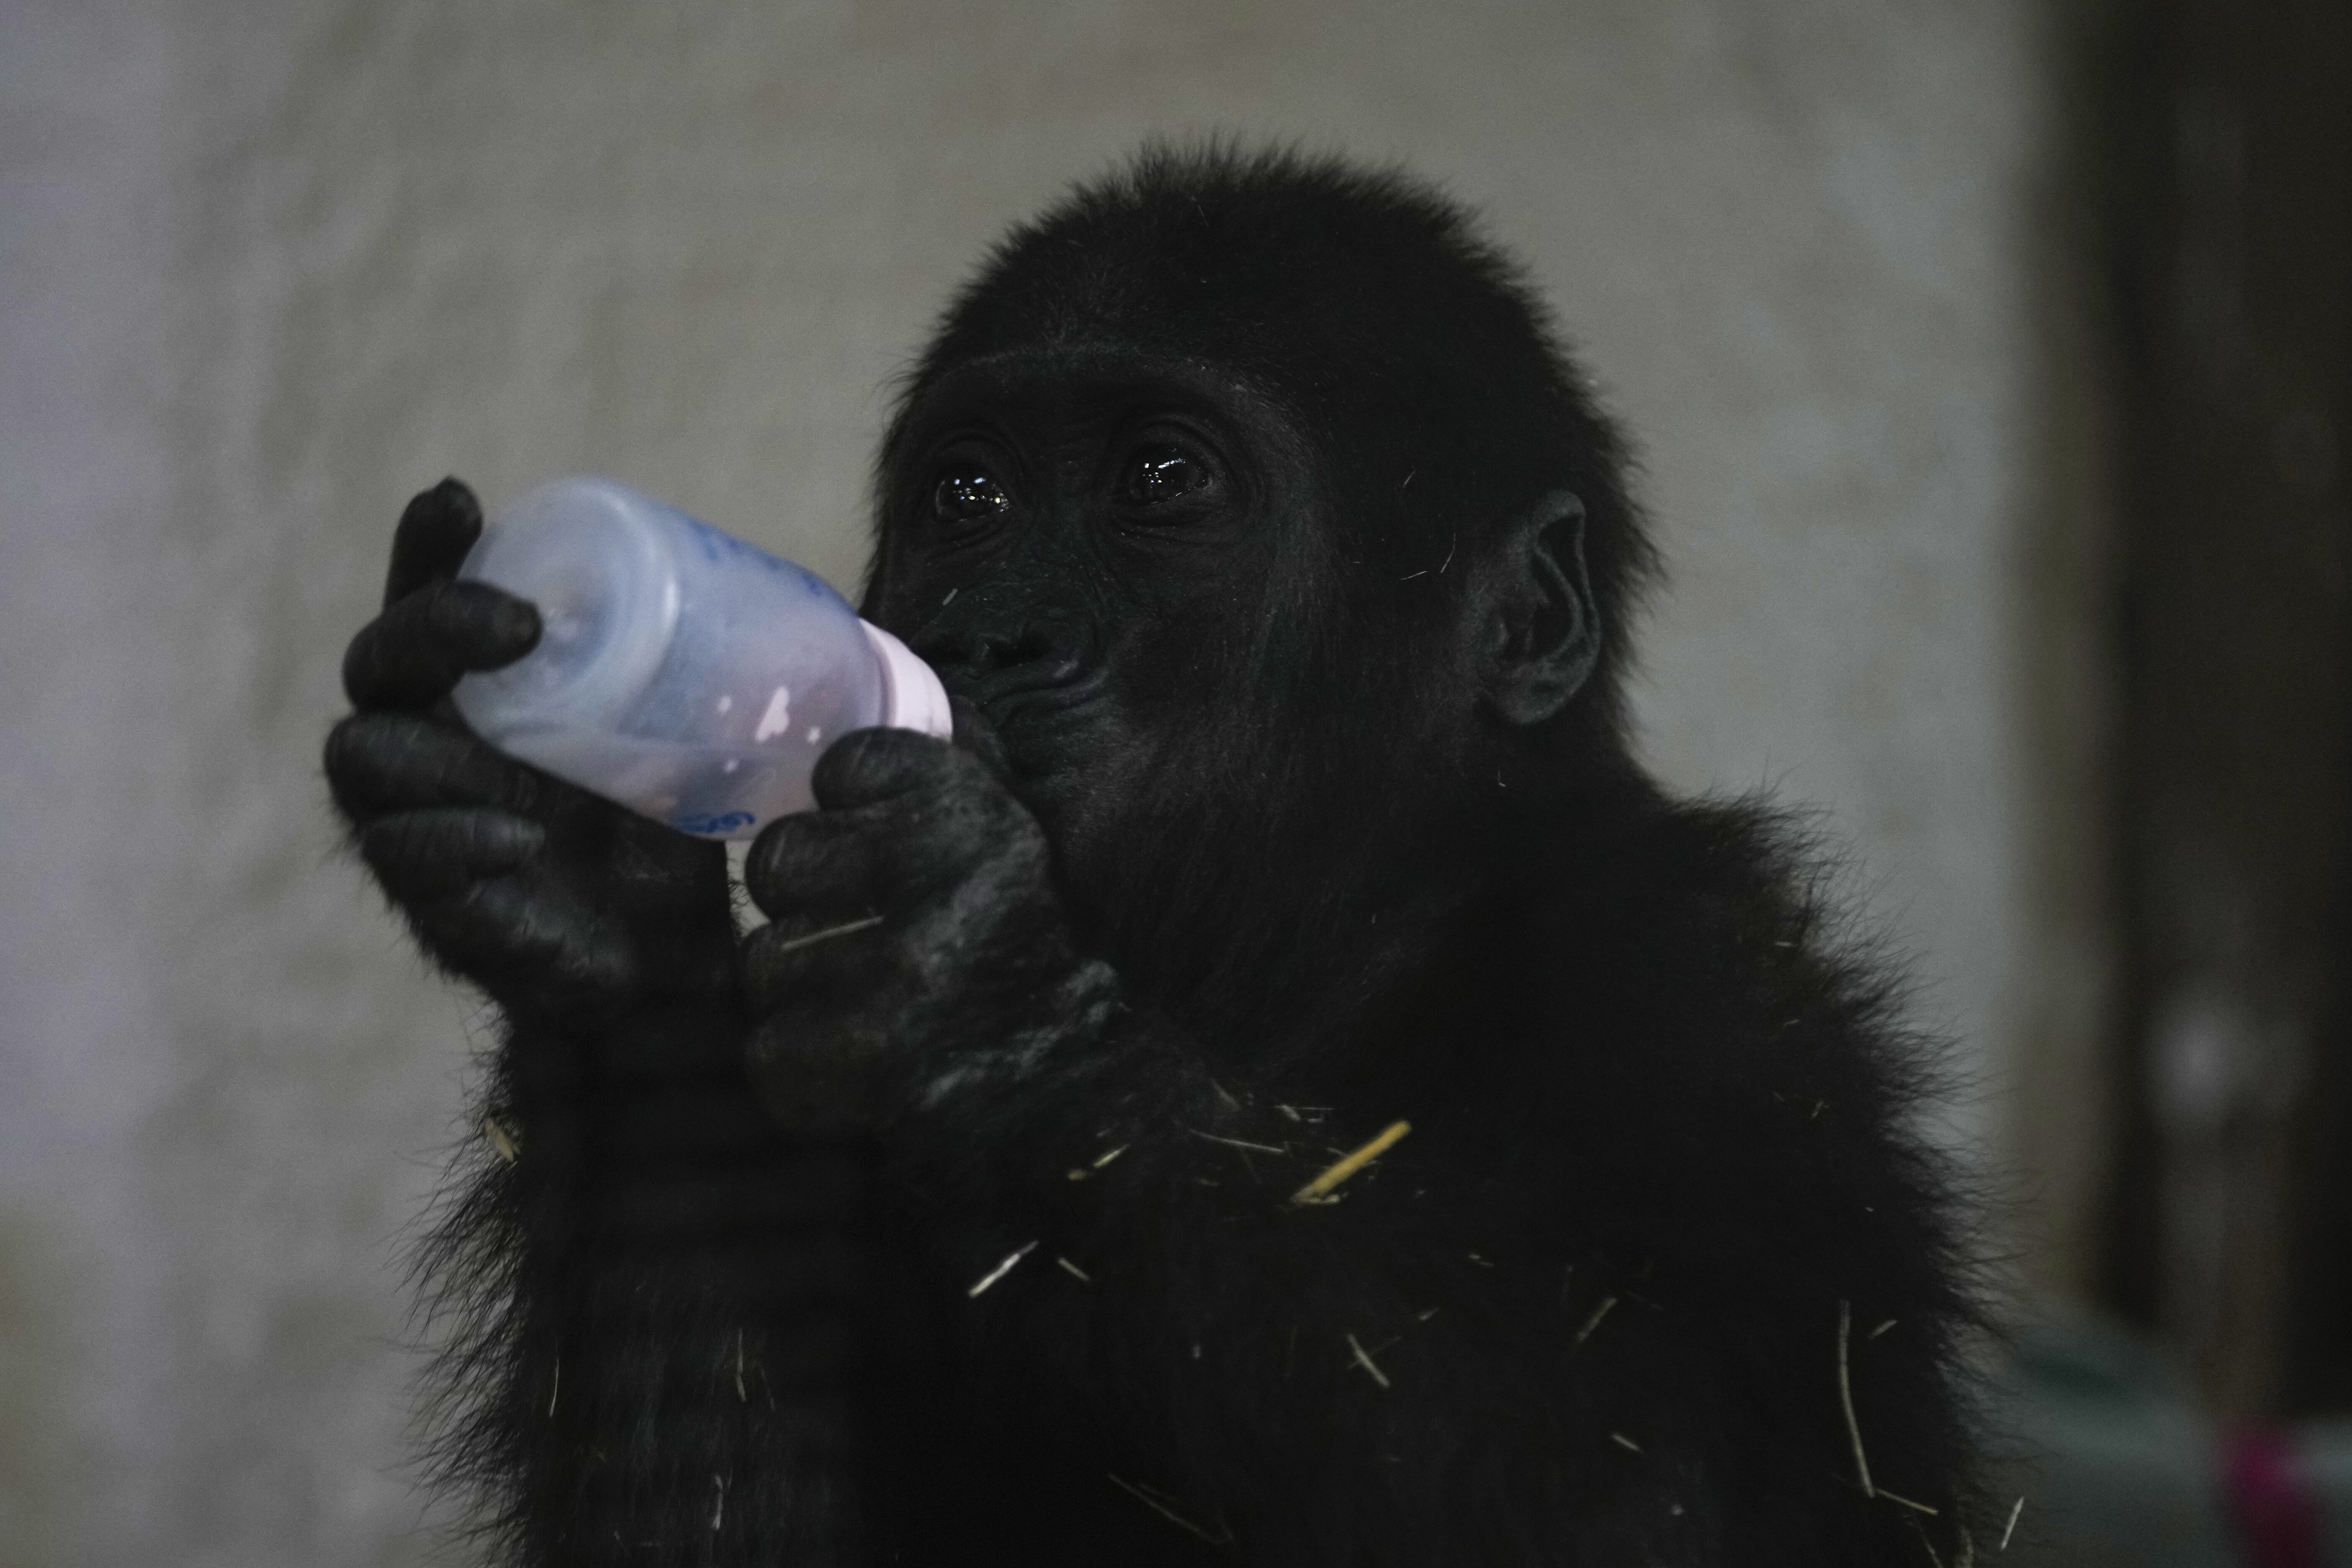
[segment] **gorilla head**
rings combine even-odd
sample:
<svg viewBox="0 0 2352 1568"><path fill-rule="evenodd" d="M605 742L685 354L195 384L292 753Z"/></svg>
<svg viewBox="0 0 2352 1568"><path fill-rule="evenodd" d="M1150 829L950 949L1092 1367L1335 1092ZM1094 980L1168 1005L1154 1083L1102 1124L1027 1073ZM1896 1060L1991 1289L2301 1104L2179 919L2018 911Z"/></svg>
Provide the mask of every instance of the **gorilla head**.
<svg viewBox="0 0 2352 1568"><path fill-rule="evenodd" d="M1163 995L1234 993L1265 962L1312 987L1359 959L1368 903L1441 909L1497 846L1517 841L1511 796L1557 812L1559 787L1615 771L1629 616L1651 559L1621 480L1622 449L1512 266L1471 233L1460 211L1405 179L1277 155L1195 158L1161 151L1012 233L954 303L911 377L879 462L878 540L866 610L929 657L1001 737L1003 763L1053 838L1065 891L1132 980Z"/></svg>

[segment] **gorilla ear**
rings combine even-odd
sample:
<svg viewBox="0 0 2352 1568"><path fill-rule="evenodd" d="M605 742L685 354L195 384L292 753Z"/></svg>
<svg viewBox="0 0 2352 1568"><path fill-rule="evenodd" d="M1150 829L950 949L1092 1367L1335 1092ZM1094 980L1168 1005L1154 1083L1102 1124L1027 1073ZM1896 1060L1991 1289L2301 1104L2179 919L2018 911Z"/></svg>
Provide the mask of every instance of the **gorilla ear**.
<svg viewBox="0 0 2352 1568"><path fill-rule="evenodd" d="M1509 524L1492 556L1477 647L1481 689L1496 711L1508 722L1524 727L1543 722L1559 713L1592 677L1601 649L1601 626L1585 567L1582 545L1586 508L1573 491L1549 491Z"/></svg>

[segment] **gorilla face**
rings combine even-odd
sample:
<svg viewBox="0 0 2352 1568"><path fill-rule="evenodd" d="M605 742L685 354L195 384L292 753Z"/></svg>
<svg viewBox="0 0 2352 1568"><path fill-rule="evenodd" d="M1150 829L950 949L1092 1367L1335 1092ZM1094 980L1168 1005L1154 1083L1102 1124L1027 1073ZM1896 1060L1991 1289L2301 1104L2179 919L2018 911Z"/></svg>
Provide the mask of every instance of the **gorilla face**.
<svg viewBox="0 0 2352 1568"><path fill-rule="evenodd" d="M1087 354L1034 351L995 356L946 374L910 410L886 479L881 542L867 613L910 641L1002 738L1003 762L1025 795L1066 834L1083 836L1160 751L1153 738L1183 733L1192 758L1223 750L1282 692L1254 689L1286 609L1322 602L1318 495L1297 434L1279 407L1209 369L1141 362L1108 349Z"/></svg>
<svg viewBox="0 0 2352 1568"><path fill-rule="evenodd" d="M1580 562L1581 503L1550 491L1517 519L1451 515L1440 529L1413 508L1412 458L1300 416L1296 387L1272 393L1217 343L1155 345L1106 332L1084 346L1018 342L938 366L905 406L883 454L877 557L864 611L932 663L959 703L959 737L993 762L1048 832L1059 888L1083 936L1148 995L1180 1011L1202 993L1260 998L1308 994L1378 968L1377 949L1436 919L1476 879L1521 727L1557 712L1590 672L1597 623Z"/></svg>
<svg viewBox="0 0 2352 1568"><path fill-rule="evenodd" d="M1087 352L1039 348L998 353L950 370L917 396L886 459L879 550L866 611L933 663L976 723L964 726L1047 826L1066 883L1083 914L1109 886L1133 892L1138 865L1182 855L1181 842L1264 837L1277 802L1360 794L1392 779L1305 777L1302 758L1334 755L1309 737L1349 729L1395 680L1412 637L1367 648L1352 636L1343 540L1310 436L1283 405L1214 367L1108 346ZM1374 752L1346 746L1349 759L1425 767L1433 735L1411 692L1396 689L1385 706L1395 744Z"/></svg>
<svg viewBox="0 0 2352 1568"><path fill-rule="evenodd" d="M877 552L864 611L932 662L959 702L959 739L992 760L1048 833L1056 883L1082 939L1141 993L1200 1026L1188 996L1256 997L1254 1029L1283 1031L1281 995L1370 994L1369 977L1417 920L1429 931L1510 853L1507 812L1570 762L1614 754L1610 606L1644 558L1613 470L1613 437L1582 405L1507 268L1441 212L1391 186L1346 177L1310 197L1273 167L1164 204L1143 190L1103 192L1013 236L949 310L898 406L878 465Z"/></svg>

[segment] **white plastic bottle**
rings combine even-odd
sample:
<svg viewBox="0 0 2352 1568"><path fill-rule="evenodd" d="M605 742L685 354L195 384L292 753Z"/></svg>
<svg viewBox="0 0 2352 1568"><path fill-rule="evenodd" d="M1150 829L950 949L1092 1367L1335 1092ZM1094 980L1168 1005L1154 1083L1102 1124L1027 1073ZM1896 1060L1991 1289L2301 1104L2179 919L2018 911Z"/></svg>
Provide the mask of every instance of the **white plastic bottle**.
<svg viewBox="0 0 2352 1568"><path fill-rule="evenodd" d="M690 835L748 839L775 817L812 806L808 778L827 742L852 729L887 724L945 738L952 729L948 700L935 674L896 638L866 622L819 577L609 480L572 477L534 489L489 522L458 573L530 600L541 616L542 636L531 653L502 669L466 675L453 692L457 710L476 732L499 750Z"/></svg>

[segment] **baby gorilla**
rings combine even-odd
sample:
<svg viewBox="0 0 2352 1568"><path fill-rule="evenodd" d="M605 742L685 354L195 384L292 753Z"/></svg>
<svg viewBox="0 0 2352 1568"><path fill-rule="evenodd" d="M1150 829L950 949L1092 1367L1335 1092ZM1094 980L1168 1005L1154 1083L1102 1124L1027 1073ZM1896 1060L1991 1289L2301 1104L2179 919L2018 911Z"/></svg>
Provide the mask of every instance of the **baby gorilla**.
<svg viewBox="0 0 2352 1568"><path fill-rule="evenodd" d="M449 686L532 646L530 606L451 576L480 520L454 481L417 498L400 525L384 615L353 642L328 772L362 855L436 960L488 992L505 1020L484 1123L495 1146L435 1255L457 1324L443 1458L513 1563L1874 1564L1968 1559L1977 1505L1958 1363L1972 1319L1944 1175L1906 1125L1928 1080L1882 981L1827 941L1805 860L1765 811L1671 801L1628 758L1620 689L1629 618L1651 560L1622 485L1621 449L1520 278L1445 200L1402 178L1283 155L1157 152L1012 233L958 298L908 384L883 447L867 615L930 658L957 700L957 744L868 730L824 755L814 812L775 823L751 848L746 882L771 922L737 945L722 855L489 752L450 717Z"/></svg>

